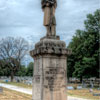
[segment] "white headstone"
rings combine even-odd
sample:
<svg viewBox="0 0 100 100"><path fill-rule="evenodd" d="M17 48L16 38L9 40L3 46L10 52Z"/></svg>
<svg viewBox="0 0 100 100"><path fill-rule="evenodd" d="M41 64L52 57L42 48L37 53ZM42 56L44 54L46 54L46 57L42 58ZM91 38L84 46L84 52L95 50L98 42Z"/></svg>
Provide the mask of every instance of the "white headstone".
<svg viewBox="0 0 100 100"><path fill-rule="evenodd" d="M74 87L72 86L67 86L67 89L70 90L74 90Z"/></svg>
<svg viewBox="0 0 100 100"><path fill-rule="evenodd" d="M82 86L77 86L77 89L82 89Z"/></svg>

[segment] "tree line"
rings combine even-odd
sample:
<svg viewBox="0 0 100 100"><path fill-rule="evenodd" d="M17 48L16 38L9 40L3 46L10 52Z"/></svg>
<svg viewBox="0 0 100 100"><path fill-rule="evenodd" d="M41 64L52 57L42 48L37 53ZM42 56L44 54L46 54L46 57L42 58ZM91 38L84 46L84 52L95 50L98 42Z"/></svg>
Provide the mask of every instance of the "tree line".
<svg viewBox="0 0 100 100"><path fill-rule="evenodd" d="M30 62L28 66L22 65L20 65L20 67L18 71L13 75L15 76L33 76L33 71L34 63L32 62ZM1 66L0 69L0 76L7 76L7 77L11 76L11 69L10 71L8 67L6 67L1 69Z"/></svg>
<svg viewBox="0 0 100 100"><path fill-rule="evenodd" d="M8 38L1 39L0 42L0 70L1 74L5 72L8 76L10 73L11 79L12 82L13 80L13 78L15 74L19 71L21 67L21 63L23 60L29 49L29 46L27 41L23 38L19 38L7 37Z"/></svg>
<svg viewBox="0 0 100 100"><path fill-rule="evenodd" d="M68 79L69 77L73 77L80 78L82 81L82 78L99 77L100 70L99 67L99 54L100 50L99 46L100 46L99 38L100 34L99 35L100 29L100 11L99 9L95 11L94 14L89 14L88 13L87 18L84 22L85 29L83 30L77 30L74 36L73 37L71 42L69 43L68 48L71 48L72 49L72 53L68 58L68 69L67 67L68 71Z"/></svg>
<svg viewBox="0 0 100 100"><path fill-rule="evenodd" d="M84 30L77 30L71 41L68 46L72 51L72 53L68 58L67 75L69 79L69 77L73 77L80 78L82 81L82 78L99 77L100 70L99 67L99 54L100 50L99 46L100 44L99 39L100 33L99 35L100 29L100 9L93 13L95 14L89 14L88 13L87 18L84 22L85 28ZM21 65L21 63L27 53L28 51L29 53L29 47L28 43L25 39L21 38L17 38L7 37L9 38L2 39L0 42L0 76L11 76L11 81L13 81L13 76L32 76L33 74L33 65L34 65L31 61L27 67L23 65Z"/></svg>

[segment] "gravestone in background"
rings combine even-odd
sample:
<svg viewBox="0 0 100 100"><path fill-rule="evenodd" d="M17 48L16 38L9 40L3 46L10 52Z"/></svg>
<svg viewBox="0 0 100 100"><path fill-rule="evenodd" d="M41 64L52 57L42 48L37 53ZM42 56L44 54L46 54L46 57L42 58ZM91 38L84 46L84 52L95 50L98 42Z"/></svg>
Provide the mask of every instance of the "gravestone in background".
<svg viewBox="0 0 100 100"><path fill-rule="evenodd" d="M33 85L33 89L32 100L67 100L66 86L67 80L66 76L67 76L66 70L67 60L67 55L71 53L70 52L67 48L66 50L66 45L64 41L61 41L59 36L56 35L56 26L55 11L57 4L56 0L52 0L52 3L51 0L45 1L47 0L42 0L42 8L44 12L44 26L46 27L47 31L47 33L45 37L41 38L39 42L35 44L35 49L31 51L30 50L30 54L34 59L34 68Z"/></svg>
<svg viewBox="0 0 100 100"><path fill-rule="evenodd" d="M0 94L3 93L3 89L0 85Z"/></svg>

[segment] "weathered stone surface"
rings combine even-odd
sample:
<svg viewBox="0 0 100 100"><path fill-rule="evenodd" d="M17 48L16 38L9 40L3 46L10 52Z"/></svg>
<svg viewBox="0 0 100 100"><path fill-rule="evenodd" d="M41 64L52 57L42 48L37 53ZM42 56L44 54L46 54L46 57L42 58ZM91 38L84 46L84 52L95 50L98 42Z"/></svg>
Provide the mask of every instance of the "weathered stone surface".
<svg viewBox="0 0 100 100"><path fill-rule="evenodd" d="M34 71L33 88L33 100L67 100L66 89L66 82L67 84L66 77L66 65L67 55L69 55L71 53L70 50L66 49L66 45L65 42L62 41L57 39L51 39L45 38L43 39L35 45L35 49L30 52L31 55L34 59Z"/></svg>
<svg viewBox="0 0 100 100"><path fill-rule="evenodd" d="M70 50L66 49L66 45L65 42L61 41L62 40L52 39L44 39L42 40L35 45L35 49L34 50L30 52L32 57L37 56L35 55L39 55L42 54L40 55L45 54L60 55L68 55L72 52Z"/></svg>
<svg viewBox="0 0 100 100"><path fill-rule="evenodd" d="M33 100L67 100L66 91L66 57L64 56L56 57L58 56L43 55L45 56L38 56L33 59L35 60L34 63L35 63L34 66L34 79L33 86L34 84L33 93Z"/></svg>
<svg viewBox="0 0 100 100"><path fill-rule="evenodd" d="M67 100L66 89L66 83L67 83L66 79L67 71L66 67L67 59L67 54L68 56L71 52L70 50L66 49L66 45L64 41L61 41L59 36L56 36L56 25L55 10L57 5L57 1L55 0L42 0L42 8L44 12L44 26L46 27L47 33L45 37L41 38L39 42L35 45L35 49L30 52L30 54L34 59L34 68L33 91L32 99L35 100Z"/></svg>

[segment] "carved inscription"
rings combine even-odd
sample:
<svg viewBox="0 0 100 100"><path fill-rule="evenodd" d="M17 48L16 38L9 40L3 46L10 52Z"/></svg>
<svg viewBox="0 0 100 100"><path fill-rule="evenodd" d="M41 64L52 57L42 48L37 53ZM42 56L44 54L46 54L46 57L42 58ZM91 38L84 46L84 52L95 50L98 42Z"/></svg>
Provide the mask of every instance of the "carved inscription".
<svg viewBox="0 0 100 100"><path fill-rule="evenodd" d="M63 68L59 67L48 67L47 69L46 67L45 74L45 80L44 84L45 88L50 90L51 91L58 91L63 87L65 83L64 79L65 75L65 70Z"/></svg>

